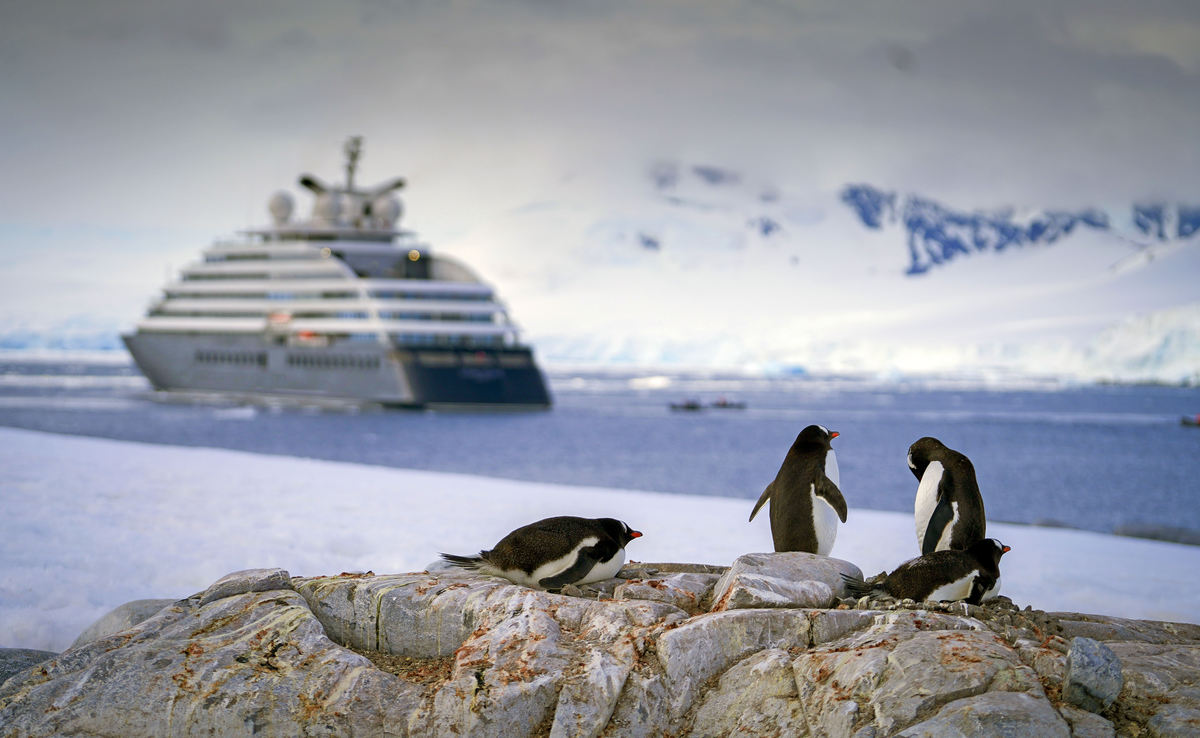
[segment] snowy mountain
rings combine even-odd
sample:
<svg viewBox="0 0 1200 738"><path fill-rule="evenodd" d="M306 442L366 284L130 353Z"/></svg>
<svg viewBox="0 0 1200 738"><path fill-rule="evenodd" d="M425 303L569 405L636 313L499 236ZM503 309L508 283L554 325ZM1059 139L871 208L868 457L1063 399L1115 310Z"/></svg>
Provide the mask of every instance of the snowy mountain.
<svg viewBox="0 0 1200 738"><path fill-rule="evenodd" d="M859 184L830 186L705 162L664 159L645 165L582 166L552 181L511 188L506 203L470 222L466 205L453 208L453 227L433 228L432 247L463 259L496 287L545 364L850 373L877 377L948 374L998 378L1034 375L1086 380L1200 382L1200 207L1141 202L1122 212L1089 207L1048 208L976 207ZM0 346L116 346L116 332L137 315L62 319L38 327L27 321L0 332ZM422 208L409 206L418 232L423 229Z"/></svg>
<svg viewBox="0 0 1200 738"><path fill-rule="evenodd" d="M955 259L986 251L999 252L1018 247L1051 244L1070 235L1078 228L1119 233L1106 212L1090 208L1079 212L1041 211L1018 216L1010 209L993 212L966 212L952 209L920 195L907 195L901 200L896 192L885 191L863 184L846 186L841 193L841 200L855 211L865 226L881 231L887 224L901 223L906 232L910 261L907 274L918 275ZM1161 242L1191 238L1200 228L1200 207L1180 204L1173 207L1165 203L1138 203L1133 205L1130 221L1143 241Z"/></svg>
<svg viewBox="0 0 1200 738"><path fill-rule="evenodd" d="M554 197L513 208L443 246L471 262L500 287L542 356L551 363L864 373L870 375L967 373L985 376L1038 375L1080 379L1200 381L1200 320L1195 279L1200 272L1200 238L1196 237L1194 209L1162 207L1160 220L1146 219L1146 205L1121 215L1096 208L966 210L857 184L823 191L760 178L732 167L661 160L640 170L566 179L555 186Z"/></svg>

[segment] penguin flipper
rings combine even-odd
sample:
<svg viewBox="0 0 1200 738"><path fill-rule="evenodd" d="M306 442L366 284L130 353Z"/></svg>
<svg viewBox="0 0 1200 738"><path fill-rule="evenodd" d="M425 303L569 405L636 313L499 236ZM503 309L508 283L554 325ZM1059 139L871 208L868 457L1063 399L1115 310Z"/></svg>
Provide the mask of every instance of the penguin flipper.
<svg viewBox="0 0 1200 738"><path fill-rule="evenodd" d="M774 480L764 490L754 507L749 517L748 522L753 520L760 509L772 495L774 487Z"/></svg>
<svg viewBox="0 0 1200 738"><path fill-rule="evenodd" d="M980 573L974 580L972 584L970 593L965 601L969 604L974 605L980 605L983 597L995 584L996 578L985 573Z"/></svg>
<svg viewBox="0 0 1200 738"><path fill-rule="evenodd" d="M833 482L826 477L815 484L814 489L816 495L826 500L839 516L841 522L846 523L848 512L847 504L839 488Z"/></svg>
<svg viewBox="0 0 1200 738"><path fill-rule="evenodd" d="M921 547L922 554L930 553L936 550L946 528L953 521L954 511L948 496L942 494L939 486L939 499L925 529Z"/></svg>
<svg viewBox="0 0 1200 738"><path fill-rule="evenodd" d="M584 578L598 563L609 559L616 554L618 547L614 541L606 540L592 546L580 549L574 563L569 567L558 574L540 579L538 583L544 590L557 590L566 585L574 583Z"/></svg>

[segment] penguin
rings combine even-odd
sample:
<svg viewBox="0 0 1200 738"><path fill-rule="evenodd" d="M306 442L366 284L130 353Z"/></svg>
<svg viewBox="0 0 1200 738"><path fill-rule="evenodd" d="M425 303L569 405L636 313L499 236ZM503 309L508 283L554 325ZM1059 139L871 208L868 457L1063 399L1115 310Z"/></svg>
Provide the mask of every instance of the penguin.
<svg viewBox="0 0 1200 738"><path fill-rule="evenodd" d="M962 550L986 536L986 521L984 505L978 486L973 465L966 456L945 446L937 438L923 437L910 446L907 457L908 465L919 483L915 498L914 511L918 547L923 555L938 550L955 549Z"/></svg>
<svg viewBox="0 0 1200 738"><path fill-rule="evenodd" d="M829 556L836 538L838 521L845 522L847 518L847 505L838 485L840 481L836 456L829 443L840 434L819 425L809 425L801 431L790 448L775 478L765 489L750 514L751 521L767 500L771 501L770 512L771 528L775 551L800 551Z"/></svg>
<svg viewBox="0 0 1200 738"><path fill-rule="evenodd" d="M501 539L493 549L481 551L476 557L441 553L441 557L451 565L505 578L517 584L537 589L557 590L568 584L584 584L614 577L624 564L626 543L643 535L623 522L612 518L591 519L571 516L560 516L543 519L516 529Z"/></svg>
<svg viewBox="0 0 1200 738"><path fill-rule="evenodd" d="M998 595L1000 587L999 559L1012 549L994 539L983 539L972 544L965 550L941 550L928 553L903 563L877 584L869 584L858 578L842 573L842 578L850 595L857 598L872 592L882 592L898 599L911 599L917 601L964 601L975 606Z"/></svg>

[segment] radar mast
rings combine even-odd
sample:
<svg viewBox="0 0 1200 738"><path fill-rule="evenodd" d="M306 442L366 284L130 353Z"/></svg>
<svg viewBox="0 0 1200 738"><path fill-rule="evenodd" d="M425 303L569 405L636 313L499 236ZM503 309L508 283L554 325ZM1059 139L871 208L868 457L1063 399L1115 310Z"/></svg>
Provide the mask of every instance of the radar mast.
<svg viewBox="0 0 1200 738"><path fill-rule="evenodd" d="M343 148L347 158L346 168L347 176L347 192L354 192L354 177L358 161L361 155L362 144L363 136L350 136Z"/></svg>

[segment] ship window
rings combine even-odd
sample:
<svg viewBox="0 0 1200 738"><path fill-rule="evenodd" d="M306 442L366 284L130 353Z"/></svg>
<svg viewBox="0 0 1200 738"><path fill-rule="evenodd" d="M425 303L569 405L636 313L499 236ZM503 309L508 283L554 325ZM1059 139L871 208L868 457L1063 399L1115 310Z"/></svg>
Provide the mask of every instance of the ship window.
<svg viewBox="0 0 1200 738"><path fill-rule="evenodd" d="M264 273L239 273L217 274L193 273L183 275L183 281L187 282L196 281L221 281L244 280L260 280L267 279L268 275Z"/></svg>
<svg viewBox="0 0 1200 738"><path fill-rule="evenodd" d="M287 366L319 370L343 369L374 370L380 368L381 364L379 356L364 356L349 354L344 355L332 354L289 354L286 358Z"/></svg>
<svg viewBox="0 0 1200 738"><path fill-rule="evenodd" d="M519 368L532 366L532 362L529 356L525 354L500 354L498 357L500 365L507 368Z"/></svg>
<svg viewBox="0 0 1200 738"><path fill-rule="evenodd" d="M252 352L225 350L197 350L194 354L194 361L198 363L231 365L238 366L257 366L264 369L267 365L267 356L265 352Z"/></svg>

